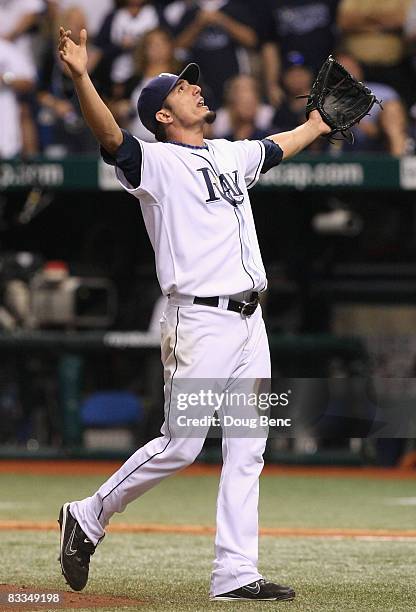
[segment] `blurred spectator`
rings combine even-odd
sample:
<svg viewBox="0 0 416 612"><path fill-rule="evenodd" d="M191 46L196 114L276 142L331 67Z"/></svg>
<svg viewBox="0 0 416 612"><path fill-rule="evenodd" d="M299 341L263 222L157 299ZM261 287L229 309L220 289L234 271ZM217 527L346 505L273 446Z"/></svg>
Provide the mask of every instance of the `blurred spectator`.
<svg viewBox="0 0 416 612"><path fill-rule="evenodd" d="M336 14L339 0L264 0L261 18L263 68L265 76L267 92L270 101L274 106L282 101L283 93L280 84L280 78L283 71L294 62L302 62L315 73L326 58L334 49L336 37Z"/></svg>
<svg viewBox="0 0 416 612"><path fill-rule="evenodd" d="M401 156L406 153L408 137L407 128L407 120L405 108L397 92L386 84L365 81L365 83L382 103L383 110L379 105L375 104L369 115L365 117L352 129L356 142L351 146L345 141L336 141L335 146L342 144L342 151L361 152L387 152L395 156ZM357 80L363 81L364 74L361 66L353 57L346 54L338 54L337 59Z"/></svg>
<svg viewBox="0 0 416 612"><path fill-rule="evenodd" d="M409 49L412 66L413 68L414 78L416 78L416 0L411 0L405 20L404 25L404 33L405 39ZM416 94L412 101L412 102L416 102Z"/></svg>
<svg viewBox="0 0 416 612"><path fill-rule="evenodd" d="M44 11L45 7L43 0L0 0L0 38L7 40L16 44L22 54L25 54L27 61L33 61L33 53L31 33L33 29L39 22L40 15Z"/></svg>
<svg viewBox="0 0 416 612"><path fill-rule="evenodd" d="M146 141L155 142L155 136L145 128L138 117L137 104L140 93L150 79L163 72L177 73L181 68L174 56L174 46L171 34L160 28L148 31L139 43L134 54L134 62L135 66L134 75L124 83L115 84L113 88L113 98L110 104L111 109L119 124L127 129L136 136Z"/></svg>
<svg viewBox="0 0 416 612"><path fill-rule="evenodd" d="M26 55L19 50L13 43L0 39L0 115L2 120L2 124L0 132L0 158L11 158L19 155L22 151L22 136L18 95L27 93L33 88L35 81L35 71L32 63L28 61Z"/></svg>
<svg viewBox="0 0 416 612"><path fill-rule="evenodd" d="M211 96L204 94L210 106L214 109L218 108L222 102L223 85L228 79L242 72L249 72L250 68L248 56L245 50L256 47L257 41L257 36L255 31L251 26L253 19L249 6L239 0L180 0L168 6L164 12L164 19L176 38L176 46L187 60L197 62L200 66L206 84L211 92Z"/></svg>
<svg viewBox="0 0 416 612"><path fill-rule="evenodd" d="M341 0L338 17L338 24L343 36L343 49L362 64L366 80L381 83L385 83L396 89L408 105L414 100L414 79L408 58L406 54L406 44L403 32L406 17L411 0L345 0Z"/></svg>
<svg viewBox="0 0 416 612"><path fill-rule="evenodd" d="M272 131L274 133L289 131L303 124L306 119L305 112L306 100L298 97L307 95L310 92L314 77L312 70L301 64L293 64L284 71L282 77L283 93L283 97L274 114L272 122L273 126ZM308 152L321 152L326 149L328 144L327 140L321 138L310 145L307 149Z"/></svg>
<svg viewBox="0 0 416 612"><path fill-rule="evenodd" d="M50 45L45 50L44 57L39 69L39 80L37 97L38 109L37 117L41 148L44 155L52 157L64 156L68 154L87 153L96 153L97 149L96 141L87 127L82 117L77 98L74 94L72 81L65 73L61 62L58 56L56 45L50 40Z"/></svg>
<svg viewBox="0 0 416 612"><path fill-rule="evenodd" d="M404 33L406 41L408 45L413 71L413 81L416 81L416 0L411 0L404 24ZM416 142L416 90L414 96L411 101L410 116L413 141Z"/></svg>
<svg viewBox="0 0 416 612"><path fill-rule="evenodd" d="M413 60L415 60L414 53L416 49L416 0L411 0L405 17L403 29L406 41L411 44L411 49L413 53Z"/></svg>
<svg viewBox="0 0 416 612"><path fill-rule="evenodd" d="M271 134L271 122L274 110L271 106L261 103L259 85L254 77L247 75L239 75L230 80L226 85L224 94L225 106L218 110L212 133L214 138L225 138L230 140L261 139Z"/></svg>
<svg viewBox="0 0 416 612"><path fill-rule="evenodd" d="M94 39L94 43L92 46L90 40L88 40L88 70L96 87L103 96L111 96L112 88L111 73L114 60L119 56L122 51L119 46L111 43L111 30L113 21L117 11L114 8L105 18L99 30Z"/></svg>
<svg viewBox="0 0 416 612"><path fill-rule="evenodd" d="M108 97L112 96L112 86L114 82L121 83L130 78L134 72L134 64L132 53L143 35L148 31L160 25L157 10L151 5L145 5L146 0L122 0L116 4L122 4L121 8L117 8L106 16L94 40L94 48L89 51L89 60L88 67L96 86L102 94Z"/></svg>
<svg viewBox="0 0 416 612"><path fill-rule="evenodd" d="M32 70L35 70L34 59L33 37L32 35L34 30L40 21L40 17L45 8L45 4L43 0L0 0L0 38L13 43L18 50L20 56L24 55L26 63L32 63ZM37 132L33 116L33 110L31 101L19 92L21 129L22 149L21 151L24 155L31 156L38 154Z"/></svg>
<svg viewBox="0 0 416 612"><path fill-rule="evenodd" d="M145 32L158 26L159 20L156 9L151 5L145 5L144 0L125 0L125 7L117 10L112 24L111 37L113 44L120 46L124 52L116 61L112 71L112 80L116 82L121 82L130 77L133 73L133 65L132 52Z"/></svg>
<svg viewBox="0 0 416 612"><path fill-rule="evenodd" d="M87 29L90 41L92 41L99 30L106 16L115 8L113 0L47 0L54 24L56 32L61 25L67 29L71 29L74 36L77 36L79 31L83 28Z"/></svg>
<svg viewBox="0 0 416 612"><path fill-rule="evenodd" d="M313 81L313 74L311 70L305 66L300 64L294 64L286 69L282 77L282 82L284 94L280 104L278 106L273 119L273 123L276 132L288 131L293 129L305 122L305 99L297 97L306 95L310 92Z"/></svg>

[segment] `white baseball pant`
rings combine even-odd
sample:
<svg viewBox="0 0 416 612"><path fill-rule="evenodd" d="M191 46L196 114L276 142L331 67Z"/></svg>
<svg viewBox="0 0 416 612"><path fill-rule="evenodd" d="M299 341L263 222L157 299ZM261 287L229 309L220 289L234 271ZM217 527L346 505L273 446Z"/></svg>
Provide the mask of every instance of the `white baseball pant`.
<svg viewBox="0 0 416 612"><path fill-rule="evenodd" d="M251 317L244 318L239 314L221 308L191 304L190 299L184 296L171 297L161 323L161 344L165 381L177 378L190 379L230 380L232 385L242 389L249 381L271 378L268 342L260 306ZM222 451L223 462L217 502L215 557L211 579L211 596L244 586L262 577L257 570L258 557L258 510L259 476L262 470L266 436L252 437L232 437L223 431ZM104 530L114 512L122 512L127 505L170 475L190 465L200 453L208 430L188 431L183 437L172 436L169 425L173 414L171 393L165 392L165 420L161 430L162 436L151 441L135 452L91 497L70 503L70 511L95 545L104 537ZM257 417L257 409L253 407L253 417ZM221 303L226 307L227 299Z"/></svg>

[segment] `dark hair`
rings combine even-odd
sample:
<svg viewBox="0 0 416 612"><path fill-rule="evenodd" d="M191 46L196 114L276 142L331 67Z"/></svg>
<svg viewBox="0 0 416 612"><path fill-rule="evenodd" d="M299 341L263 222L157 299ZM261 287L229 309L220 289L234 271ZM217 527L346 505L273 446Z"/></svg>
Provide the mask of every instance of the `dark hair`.
<svg viewBox="0 0 416 612"><path fill-rule="evenodd" d="M158 121L156 129L154 133L155 137L158 142L166 142L168 139L166 131L166 125Z"/></svg>
<svg viewBox="0 0 416 612"><path fill-rule="evenodd" d="M158 121L157 120L157 125L156 129L154 133L155 137L158 142L165 142L168 140L167 131L166 132L167 125ZM163 104L163 108L165 108L171 112L171 108L169 104L165 101Z"/></svg>

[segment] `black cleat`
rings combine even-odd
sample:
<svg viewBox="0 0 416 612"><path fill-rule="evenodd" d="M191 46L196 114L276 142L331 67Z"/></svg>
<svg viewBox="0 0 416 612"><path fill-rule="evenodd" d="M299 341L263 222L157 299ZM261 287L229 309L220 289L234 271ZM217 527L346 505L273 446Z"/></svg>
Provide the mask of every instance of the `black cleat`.
<svg viewBox="0 0 416 612"><path fill-rule="evenodd" d="M76 591L81 591L87 583L88 577L90 557L95 551L95 547L91 541L82 530L79 524L72 516L69 509L70 503L65 503L61 508L58 521L60 526L60 554L59 559L64 577L69 586Z"/></svg>
<svg viewBox="0 0 416 612"><path fill-rule="evenodd" d="M220 600L224 601L239 600L272 601L286 600L287 601L295 599L295 591L290 587L280 585L261 579L235 590L212 597L212 600Z"/></svg>

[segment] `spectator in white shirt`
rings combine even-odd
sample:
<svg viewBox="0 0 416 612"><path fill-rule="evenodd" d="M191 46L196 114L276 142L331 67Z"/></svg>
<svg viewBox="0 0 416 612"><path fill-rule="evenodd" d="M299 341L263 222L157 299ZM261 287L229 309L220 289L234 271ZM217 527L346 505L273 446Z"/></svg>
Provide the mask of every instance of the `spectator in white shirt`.
<svg viewBox="0 0 416 612"><path fill-rule="evenodd" d="M0 38L13 44L20 54L24 56L26 63L31 65L34 72L36 62L33 41L33 30L40 21L41 16L45 9L45 4L44 0L0 0ZM38 145L37 132L33 116L33 110L30 99L26 99L22 95L20 102L21 135L23 140L24 154L31 156L38 154Z"/></svg>
<svg viewBox="0 0 416 612"><path fill-rule="evenodd" d="M0 38L13 42L26 57L27 61L33 61L32 37L30 31L38 22L41 14L45 8L44 0L0 0Z"/></svg>
<svg viewBox="0 0 416 612"><path fill-rule="evenodd" d="M17 98L18 94L24 94L29 92L33 88L35 81L35 71L31 62L28 62L26 56L12 43L8 41L0 39L0 115L2 119L2 126L0 132L0 158L12 158L20 154L22 150L21 113L19 102Z"/></svg>
<svg viewBox="0 0 416 612"><path fill-rule="evenodd" d="M120 8L116 13L113 20L111 30L111 42L121 48L123 52L114 62L111 75L112 81L117 82L122 82L131 77L134 71L134 65L132 52L146 32L155 28L159 25L159 20L157 12L154 6L144 4L144 0L126 0L124 8Z"/></svg>

